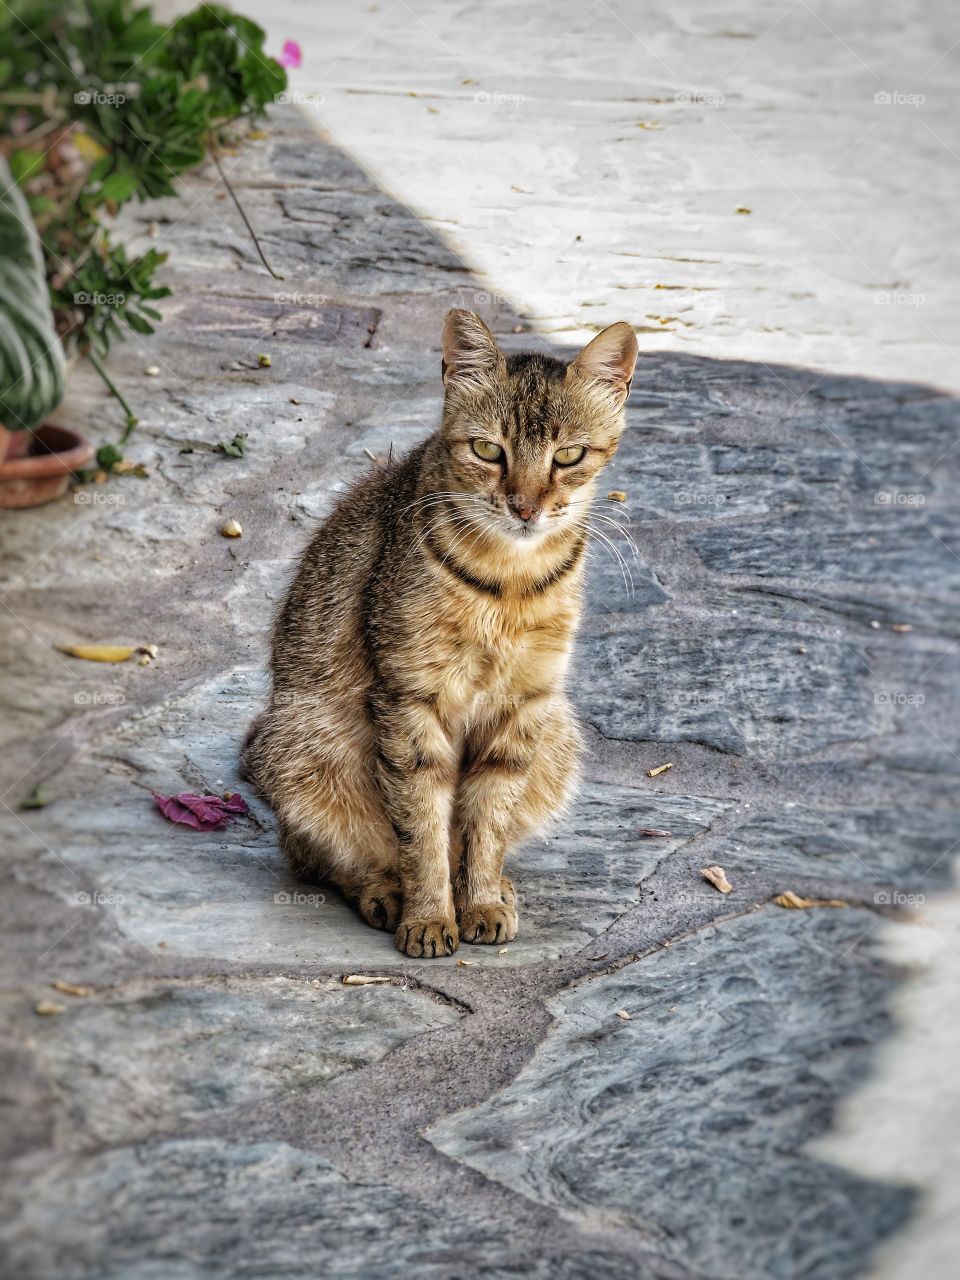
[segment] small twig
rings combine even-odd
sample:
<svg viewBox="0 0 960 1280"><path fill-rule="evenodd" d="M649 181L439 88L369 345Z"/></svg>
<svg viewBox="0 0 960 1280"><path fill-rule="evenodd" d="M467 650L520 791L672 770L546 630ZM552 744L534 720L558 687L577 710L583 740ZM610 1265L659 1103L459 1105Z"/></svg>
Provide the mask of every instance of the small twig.
<svg viewBox="0 0 960 1280"><path fill-rule="evenodd" d="M216 150L211 147L211 152L220 176L236 207L252 239L259 256L263 264L274 279L283 281L284 277L276 272L265 257L256 233L247 216L236 194L225 173Z"/></svg>
<svg viewBox="0 0 960 1280"><path fill-rule="evenodd" d="M138 420L124 397L113 382L91 349L86 354L91 363L112 394L118 399L126 414L126 426L119 443L124 444L138 423Z"/></svg>

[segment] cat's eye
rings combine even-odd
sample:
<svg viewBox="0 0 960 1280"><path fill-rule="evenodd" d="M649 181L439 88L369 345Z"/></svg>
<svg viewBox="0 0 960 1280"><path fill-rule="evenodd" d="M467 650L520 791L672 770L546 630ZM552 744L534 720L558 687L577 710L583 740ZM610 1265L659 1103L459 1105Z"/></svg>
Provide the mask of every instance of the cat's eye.
<svg viewBox="0 0 960 1280"><path fill-rule="evenodd" d="M554 455L554 463L559 466L572 466L581 461L585 455L586 451L585 446L576 445L559 448Z"/></svg>
<svg viewBox="0 0 960 1280"><path fill-rule="evenodd" d="M471 445L474 453L483 460L489 462L498 462L503 458L504 454L502 447L491 441L481 438L476 438L471 441Z"/></svg>

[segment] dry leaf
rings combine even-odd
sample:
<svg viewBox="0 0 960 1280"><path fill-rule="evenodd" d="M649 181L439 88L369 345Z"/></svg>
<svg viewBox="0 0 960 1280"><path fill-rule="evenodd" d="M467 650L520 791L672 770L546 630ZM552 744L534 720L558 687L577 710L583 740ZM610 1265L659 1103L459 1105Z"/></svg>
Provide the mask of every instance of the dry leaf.
<svg viewBox="0 0 960 1280"><path fill-rule="evenodd" d="M674 767L673 762L668 762L647 771L647 776L652 778L658 776Z"/></svg>
<svg viewBox="0 0 960 1280"><path fill-rule="evenodd" d="M608 500L614 501L622 503L627 501L628 494L624 491L614 490L608 492L606 496Z"/></svg>
<svg viewBox="0 0 960 1280"><path fill-rule="evenodd" d="M794 909L825 908L842 908L850 905L847 901L838 899L815 899L801 896L792 891L788 890L776 896L773 900L775 904L783 908Z"/></svg>
<svg viewBox="0 0 960 1280"><path fill-rule="evenodd" d="M34 1012L39 1015L44 1016L48 1016L59 1015L65 1011L65 1006L57 1002L45 999L36 1002L34 1006Z"/></svg>
<svg viewBox="0 0 960 1280"><path fill-rule="evenodd" d="M92 645L65 645L57 646L59 651L74 657L86 660L109 663L119 663L127 660L139 650L134 646L116 646L91 644Z"/></svg>
<svg viewBox="0 0 960 1280"><path fill-rule="evenodd" d="M55 980L50 984L53 988L63 993L78 997L85 997L93 994L94 988L90 986L81 984L76 984L63 980Z"/></svg>
<svg viewBox="0 0 960 1280"><path fill-rule="evenodd" d="M717 890L723 894L727 894L731 892L733 887L729 882L726 877L724 869L718 865L711 865L701 870L702 877L714 886Z"/></svg>
<svg viewBox="0 0 960 1280"><path fill-rule="evenodd" d="M458 966L472 966L476 964L476 962L471 960L467 960L462 958L458 958L457 963Z"/></svg>
<svg viewBox="0 0 960 1280"><path fill-rule="evenodd" d="M735 210L736 214L749 214L752 212L751 208L744 206L737 206Z"/></svg>
<svg viewBox="0 0 960 1280"><path fill-rule="evenodd" d="M644 837L671 838L671 834L669 831L658 829L640 829L639 834Z"/></svg>
<svg viewBox="0 0 960 1280"><path fill-rule="evenodd" d="M376 985L387 984L391 983L391 977L379 975L350 974L341 976L343 985L354 986Z"/></svg>
<svg viewBox="0 0 960 1280"><path fill-rule="evenodd" d="M272 364L272 360L270 355L265 353L260 353L257 358L258 360L258 366L262 368L269 368Z"/></svg>
<svg viewBox="0 0 960 1280"><path fill-rule="evenodd" d="M616 1014L617 1017L622 1020L631 1020L631 1015L628 1011L624 1010L618 1010Z"/></svg>
<svg viewBox="0 0 960 1280"><path fill-rule="evenodd" d="M155 803L166 818L173 823L185 825L200 831L221 830L228 826L234 816L247 814L249 810L240 793L226 793L222 796L185 793L167 796L153 792Z"/></svg>
<svg viewBox="0 0 960 1280"><path fill-rule="evenodd" d="M231 518L224 522L221 528L221 533L224 537L233 538L239 538L242 534L242 527L237 519Z"/></svg>
<svg viewBox="0 0 960 1280"><path fill-rule="evenodd" d="M907 633L912 632L913 628L912 624L901 623L891 624L891 631L898 633Z"/></svg>
<svg viewBox="0 0 960 1280"><path fill-rule="evenodd" d="M502 955L507 954L509 949L508 947L503 947L498 950L497 954Z"/></svg>

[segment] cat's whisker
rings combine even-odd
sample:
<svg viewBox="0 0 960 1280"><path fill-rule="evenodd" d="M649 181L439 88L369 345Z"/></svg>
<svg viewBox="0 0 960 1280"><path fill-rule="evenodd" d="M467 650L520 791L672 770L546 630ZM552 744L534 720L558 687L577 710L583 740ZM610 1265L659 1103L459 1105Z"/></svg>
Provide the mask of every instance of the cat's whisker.
<svg viewBox="0 0 960 1280"><path fill-rule="evenodd" d="M615 563L619 563L624 582L625 588L631 597L635 595L634 583L630 569L623 556L610 538L602 531L588 523L587 527L590 534L600 540L602 544L609 548L615 558Z"/></svg>
<svg viewBox="0 0 960 1280"><path fill-rule="evenodd" d="M623 537L631 551L637 568L641 569L641 563L638 549L634 540L628 531L616 521L612 520L600 513L592 512L590 518L593 520L599 520L616 529Z"/></svg>
<svg viewBox="0 0 960 1280"><path fill-rule="evenodd" d="M440 517L427 527L419 536L408 552L401 565L401 569L405 566L411 555L418 550L432 533L443 525L443 517ZM468 519L464 513L459 513L453 523L453 528L456 530L464 526Z"/></svg>
<svg viewBox="0 0 960 1280"><path fill-rule="evenodd" d="M410 503L398 513L401 517L413 508L421 508L434 503L441 503L453 499L458 499L476 503L483 501L475 495L460 491L444 491L433 491Z"/></svg>

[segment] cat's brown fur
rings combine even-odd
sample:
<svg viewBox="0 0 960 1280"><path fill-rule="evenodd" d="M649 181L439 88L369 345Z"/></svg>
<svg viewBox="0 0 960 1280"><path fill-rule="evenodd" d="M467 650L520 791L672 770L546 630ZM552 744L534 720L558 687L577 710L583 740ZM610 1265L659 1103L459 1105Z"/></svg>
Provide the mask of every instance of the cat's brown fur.
<svg viewBox="0 0 960 1280"><path fill-rule="evenodd" d="M451 954L462 941L500 944L514 939L518 924L512 885L501 875L505 851L560 810L575 776L580 737L563 689L580 607L587 515L595 476L616 450L637 349L633 331L622 321L596 337L570 366L536 354L504 357L484 323L470 311L448 314L443 335L445 398L441 429L401 460L373 471L341 499L306 551L274 629L272 696L248 735L244 764L277 813L281 845L298 875L332 880L372 926L394 930L398 949L413 957ZM553 454L566 445L586 445L584 461L561 469ZM471 442L478 438L503 448L503 462L482 461Z"/></svg>

